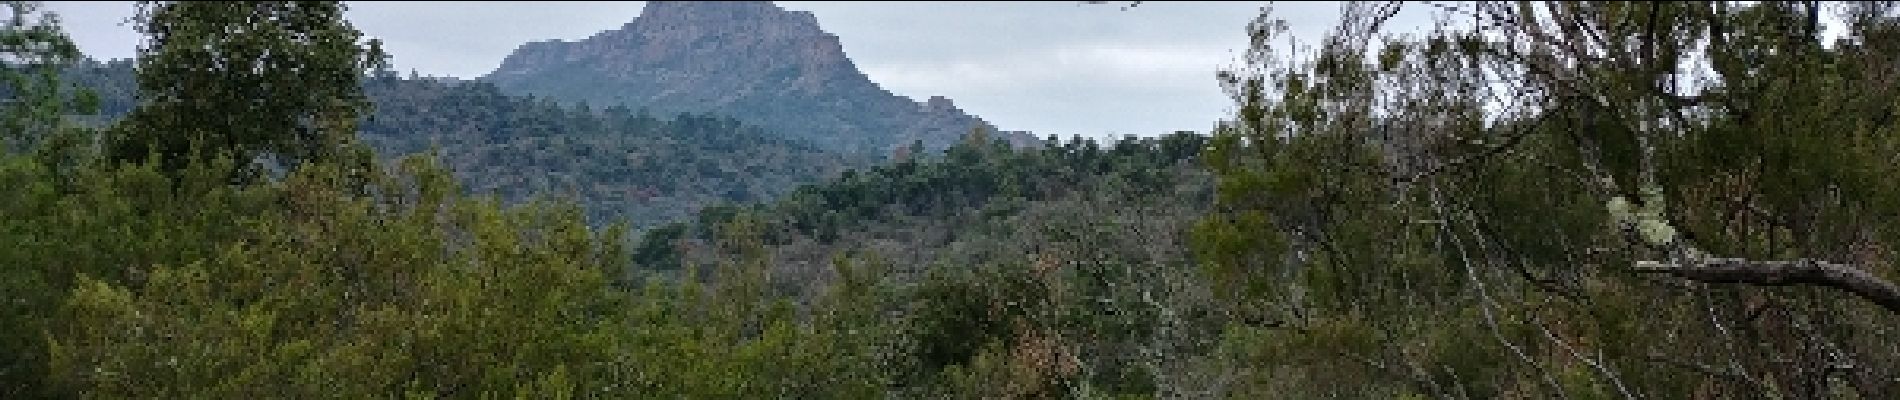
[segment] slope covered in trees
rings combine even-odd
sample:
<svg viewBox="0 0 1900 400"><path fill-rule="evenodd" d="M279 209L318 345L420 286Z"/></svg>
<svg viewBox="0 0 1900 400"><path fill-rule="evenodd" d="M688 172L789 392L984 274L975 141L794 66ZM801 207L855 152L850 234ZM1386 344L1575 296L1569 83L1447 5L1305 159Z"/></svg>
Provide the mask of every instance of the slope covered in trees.
<svg viewBox="0 0 1900 400"><path fill-rule="evenodd" d="M902 397L1032 397L1086 393L1116 395L1189 394L1206 388L1204 361L1214 351L1212 339L1226 318L1200 279L1186 242L1191 228L1212 202L1212 178L1199 164L1198 155L1207 137L1189 131L1153 138L1127 138L1107 146L1083 138L1018 150L1004 142L974 135L938 156L912 158L800 189L772 203L705 210L694 223L673 225L650 232L632 251L640 276L693 278L711 275L723 265L753 264L755 285L812 313L838 312L822 301L827 293L846 289L870 294L852 309L890 317L856 326L888 333L889 348L875 354L886 374L879 378Z"/></svg>
<svg viewBox="0 0 1900 400"><path fill-rule="evenodd" d="M673 229L680 238L716 239L716 227L745 212L759 219L767 242L776 245L799 243L806 262L824 263L828 253L874 251L902 265L922 267L935 264L967 265L1031 255L1035 244L1076 240L1058 237L1079 232L1044 232L1047 223L1112 223L1109 213L1080 219L1057 217L1072 212L1122 213L1150 207L1148 217L1171 215L1176 219L1197 215L1206 208L1210 180L1196 161L1205 137L1186 131L1159 138L1126 138L1108 147L1080 137L1063 144L1052 138L1038 149L1015 150L1004 141L990 139L979 132L941 154L912 157L889 165L845 172L839 179L803 187L776 201L747 207L722 207L703 211L695 224L678 224ZM1120 228L1073 226L1062 229L1115 231Z"/></svg>
<svg viewBox="0 0 1900 400"><path fill-rule="evenodd" d="M799 185L816 182L867 162L826 152L803 142L785 139L725 117L682 114L663 119L618 106L595 111L585 106L565 107L543 99L506 96L487 83L472 82L455 83L387 77L372 80L365 89L377 108L362 128L362 139L386 156L434 151L473 193L494 193L514 203L538 196L570 196L584 206L598 227L623 217L638 230L687 217L699 208L721 203L762 201L780 196Z"/></svg>
<svg viewBox="0 0 1900 400"><path fill-rule="evenodd" d="M546 99L505 95L488 83L398 76L383 72L363 81L365 99L374 107L359 123L359 139L386 160L417 153L435 152L471 193L496 194L512 205L539 196L568 196L582 204L592 224L600 227L623 218L637 230L689 217L699 208L720 203L762 201L781 195L799 185L824 180L847 168L869 164L869 159L839 155L720 116L689 114L655 116L621 107L598 109L557 104ZM135 106L132 63L86 61L65 71L68 80L99 94L99 116L83 119L102 124L118 119Z"/></svg>

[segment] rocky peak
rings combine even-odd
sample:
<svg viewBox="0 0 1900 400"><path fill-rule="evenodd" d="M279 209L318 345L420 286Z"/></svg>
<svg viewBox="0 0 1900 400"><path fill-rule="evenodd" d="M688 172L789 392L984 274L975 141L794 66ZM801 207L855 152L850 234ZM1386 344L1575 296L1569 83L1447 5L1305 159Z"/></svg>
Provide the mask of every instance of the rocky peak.
<svg viewBox="0 0 1900 400"><path fill-rule="evenodd" d="M977 126L996 132L993 126L956 108L948 99L936 96L922 103L888 92L864 75L844 52L839 38L822 30L812 13L789 11L765 1L702 2L649 1L638 18L615 30L606 31L579 42L544 41L525 44L505 59L499 69L482 78L511 93L539 95L569 101L585 101L595 105L618 104L664 113L685 112L722 114L834 150L875 153L919 139L936 148L953 143L963 133Z"/></svg>
<svg viewBox="0 0 1900 400"><path fill-rule="evenodd" d="M729 28L746 26L796 28L821 33L815 18L808 12L797 12L787 11L767 1L651 1L646 4L637 20L642 27L657 28L686 28L709 27Z"/></svg>

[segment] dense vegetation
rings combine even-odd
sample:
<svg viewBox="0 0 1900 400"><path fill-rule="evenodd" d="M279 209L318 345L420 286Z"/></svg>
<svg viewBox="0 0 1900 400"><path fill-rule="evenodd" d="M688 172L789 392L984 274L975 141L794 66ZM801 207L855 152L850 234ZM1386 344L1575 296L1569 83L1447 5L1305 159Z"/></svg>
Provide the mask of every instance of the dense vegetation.
<svg viewBox="0 0 1900 400"><path fill-rule="evenodd" d="M831 178L847 168L866 165L870 159L835 154L715 115L678 114L664 119L619 106L596 110L586 105L563 106L546 99L503 95L491 83L404 76L377 70L362 82L362 91L373 109L359 121L359 139L386 161L416 153L434 153L471 193L498 194L506 204L520 204L538 196L567 196L583 205L591 224L599 228L624 219L637 231L692 216L699 208L729 202L750 202L775 198L800 185ZM136 105L132 63L124 61L98 62L89 60L65 69L67 80L95 92L101 106L97 114L80 120L103 124L122 118Z"/></svg>
<svg viewBox="0 0 1900 400"><path fill-rule="evenodd" d="M1013 149L1008 143L973 134L935 159L912 158L801 189L773 203L743 208L724 207L705 210L695 224L670 226L651 232L632 253L647 276L668 276L679 267L692 275L735 260L760 259L770 274L759 279L776 295L823 313L822 295L841 286L882 293L862 306L895 317L861 326L896 332L896 353L883 355L884 379L903 397L1037 397L1068 393L1123 394L1179 393L1205 383L1193 358L1206 356L1222 320L1202 287L1186 246L1187 231L1212 202L1212 180L1196 159L1206 136L1183 132L1156 138L1127 138L1106 149L1089 140L1051 141L1036 149Z"/></svg>
<svg viewBox="0 0 1900 400"><path fill-rule="evenodd" d="M577 206L534 202L510 209L494 198L471 197L431 155L351 163L312 158L282 174L232 180L274 149L198 142L174 170L162 157L119 159L81 150L77 163L50 163L45 144L7 155L2 176L13 188L4 206L8 293L15 293L5 335L14 368L5 375L8 396L194 397L419 395L423 396L864 397L891 390L922 394L996 390L1056 393L1074 386L1049 385L1041 376L1068 377L1078 371L1055 336L1072 331L1116 334L1116 326L1058 330L1072 312L1097 310L1112 288L1096 284L1074 295L1056 293L999 259L982 268L948 268L921 279L864 249L809 249L834 255L816 280L792 281L769 255L805 234L844 244L836 229L893 232L903 220L939 219L935 234L979 244L998 240L954 230L950 223L986 220L990 236L1006 230L1004 218L1070 221L1067 230L1028 234L1073 236L1045 257L1095 258L1080 241L1116 235L1081 223L1098 215L1165 222L1175 232L1196 214L1194 205L1157 204L1135 195L1178 186L1205 194L1207 179L1192 163L1200 139L1184 134L1161 140L1129 140L1105 150L1088 141L1024 152L978 135L942 156L921 154L892 166L855 173L835 184L805 188L789 200L750 210L723 208L706 213L711 227L693 230L713 251L675 254L697 268L674 268L672 275L624 275L635 256L622 248L621 230L589 228ZM1101 390L1148 390L1155 367L1090 371ZM165 128L116 122L101 129L68 120L56 126L77 135L162 135ZM1138 359L1148 336L1123 334L1091 359ZM1020 311L1034 319L989 314L992 307L1025 296L1051 299ZM232 13L260 10L191 9L196 3L149 4L149 11ZM1128 270L1055 272L1078 285ZM1020 210L993 210L974 220L963 211L1013 198ZM420 140L371 134L362 141L414 147ZM819 196L851 204L852 214L825 213ZM1047 366L1019 367L1009 361L1025 351ZM683 118L673 124L719 128L720 120ZM1178 252L1149 258L1179 268L1184 262ZM435 85L444 97L485 92ZM789 229L769 239L761 226ZM828 216L832 231L819 231L818 217ZM1172 214L1135 214L1146 209L1171 209ZM908 256L956 260L948 254ZM1017 384L992 386L1003 375ZM140 80L166 79L140 71ZM1118 298L1137 302L1136 291Z"/></svg>
<svg viewBox="0 0 1900 400"><path fill-rule="evenodd" d="M1241 108L1205 157L1222 182L1216 212L1197 230L1196 245L1221 282L1231 282L1283 328L1243 330L1249 362L1271 372L1240 391L1295 397L1424 395L1438 397L1622 398L1891 398L1900 395L1900 287L1895 247L1900 240L1900 188L1894 76L1900 20L1892 3L1744 2L1480 2L1447 9L1450 18L1422 34L1388 35L1383 25L1402 3L1352 3L1339 29L1310 48L1286 45L1285 23L1264 17L1254 24L1249 66L1222 74ZM1840 20L1838 38L1824 36L1823 14Z"/></svg>
<svg viewBox="0 0 1900 400"><path fill-rule="evenodd" d="M227 59L173 55L259 45L208 37L147 43L140 62L172 65L136 71L138 102L77 90L107 78L71 67L78 53L29 3L3 3L16 17L0 33L8 48L0 182L0 398L69 397L1150 398L1891 398L1900 393L1900 293L1895 242L1900 239L1900 134L1893 123L1900 11L1880 4L1839 4L1844 37L1822 44L1815 3L1483 3L1461 10L1490 23L1381 38L1380 25L1400 4L1352 4L1340 29L1315 49L1282 47L1285 24L1263 14L1245 67L1221 73L1240 109L1211 136L1187 132L1107 143L1079 139L1022 149L977 131L940 153L909 146L892 163L847 171L819 184L728 197L764 201L677 212L694 217L629 237L627 224L588 223L601 194L561 195L571 180L717 194L739 189L714 179L748 168L815 160L722 118L685 115L666 122L623 109L560 108L474 84L388 77L333 3L191 3L142 4L142 24L176 26L175 32L245 32L237 21L327 33L283 36L325 42L268 44L266 77L327 68L353 72L265 111L298 117L143 119L167 100L214 117L253 104L192 100L229 94L227 85L166 85L193 79L189 64ZM130 110L132 118L66 118L93 108Z"/></svg>
<svg viewBox="0 0 1900 400"><path fill-rule="evenodd" d="M364 141L383 154L396 155L434 151L468 188L477 193L495 193L511 203L547 195L567 195L585 206L597 227L623 219L637 229L682 219L702 207L727 202L752 202L774 198L798 186L835 176L842 170L868 162L822 151L804 143L785 139L721 116L682 114L663 120L619 106L593 111L586 106L564 107L542 99L506 96L484 82L455 83L382 77L365 86L377 109L361 130Z"/></svg>

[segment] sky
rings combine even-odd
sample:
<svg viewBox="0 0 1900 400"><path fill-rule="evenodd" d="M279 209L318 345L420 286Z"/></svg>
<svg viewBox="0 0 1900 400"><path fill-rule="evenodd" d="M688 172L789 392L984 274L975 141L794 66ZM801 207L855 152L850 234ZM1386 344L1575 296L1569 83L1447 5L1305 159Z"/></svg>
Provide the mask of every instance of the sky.
<svg viewBox="0 0 1900 400"><path fill-rule="evenodd" d="M824 30L839 36L846 53L871 79L892 92L919 100L947 96L959 107L1006 130L1028 130L1040 136L1115 138L1125 135L1152 136L1180 130L1206 131L1234 109L1213 76L1220 68L1236 65L1247 44L1246 26L1267 2L1146 2L1124 10L1127 1L1095 6L1078 2L828 2L776 1L784 9L812 12ZM365 36L383 39L398 72L415 71L421 75L475 78L494 70L507 55L523 43L553 39L576 41L625 24L638 16L644 2L350 2L346 16ZM53 2L46 4L85 53L101 60L132 57L142 38L127 22L134 10L131 2ZM1338 21L1337 3L1281 2L1273 6L1275 15L1290 21L1293 35L1311 41Z"/></svg>

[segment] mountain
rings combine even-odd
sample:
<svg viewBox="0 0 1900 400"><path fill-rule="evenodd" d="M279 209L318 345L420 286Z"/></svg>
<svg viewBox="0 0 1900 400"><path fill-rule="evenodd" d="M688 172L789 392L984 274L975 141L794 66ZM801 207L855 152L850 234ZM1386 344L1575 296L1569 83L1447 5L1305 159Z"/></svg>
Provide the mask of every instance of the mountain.
<svg viewBox="0 0 1900 400"><path fill-rule="evenodd" d="M510 93L545 96L565 101L644 108L659 113L700 112L724 115L835 151L882 155L919 140L930 149L944 149L975 128L999 132L993 125L956 107L949 98L933 97L921 103L887 91L861 72L844 52L838 37L822 30L810 12L787 11L768 2L655 2L648 2L639 17L626 25L576 42L553 40L525 44L506 58L497 70L481 78ZM1025 132L1008 132L998 136L1020 146L1039 142Z"/></svg>

